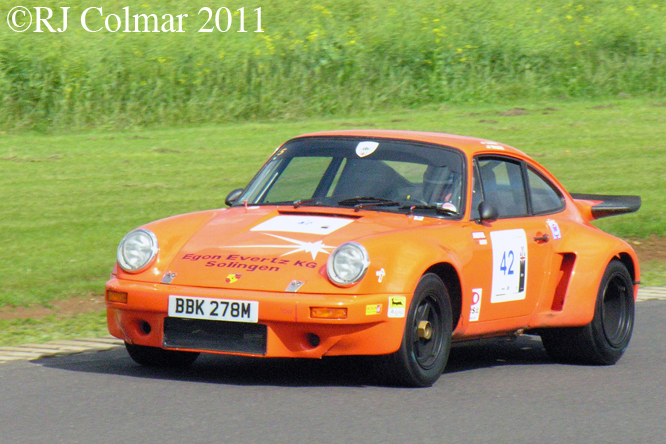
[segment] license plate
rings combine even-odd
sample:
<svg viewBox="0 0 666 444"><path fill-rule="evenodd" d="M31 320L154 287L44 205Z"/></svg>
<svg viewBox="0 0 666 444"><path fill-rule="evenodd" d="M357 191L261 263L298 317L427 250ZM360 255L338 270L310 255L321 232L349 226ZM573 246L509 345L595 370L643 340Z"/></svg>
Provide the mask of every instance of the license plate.
<svg viewBox="0 0 666 444"><path fill-rule="evenodd" d="M202 298L174 295L169 295L168 316L173 317L196 319L258 323L258 301L246 301L206 298Z"/></svg>

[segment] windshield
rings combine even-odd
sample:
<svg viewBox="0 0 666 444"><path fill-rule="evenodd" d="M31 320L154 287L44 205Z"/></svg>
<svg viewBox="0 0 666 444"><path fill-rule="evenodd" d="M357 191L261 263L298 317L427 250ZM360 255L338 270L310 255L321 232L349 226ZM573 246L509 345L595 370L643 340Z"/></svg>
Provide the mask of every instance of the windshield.
<svg viewBox="0 0 666 444"><path fill-rule="evenodd" d="M364 208L383 211L420 212L431 215L461 216L463 206L463 157L461 153L450 148L406 141L333 137L299 138L288 142L276 152L250 183L235 204L270 205L353 207L358 210Z"/></svg>

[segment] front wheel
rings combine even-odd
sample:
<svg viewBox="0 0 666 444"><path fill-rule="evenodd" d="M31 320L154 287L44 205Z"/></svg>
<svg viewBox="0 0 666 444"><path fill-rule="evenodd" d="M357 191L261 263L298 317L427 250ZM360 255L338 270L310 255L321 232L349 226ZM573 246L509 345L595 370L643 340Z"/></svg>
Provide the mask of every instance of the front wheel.
<svg viewBox="0 0 666 444"><path fill-rule="evenodd" d="M126 349L131 358L137 363L143 366L152 367L186 367L190 365L196 360L199 355L197 352L188 352L173 350L167 350L155 347L145 346L132 344L125 342Z"/></svg>
<svg viewBox="0 0 666 444"><path fill-rule="evenodd" d="M627 268L621 261L614 259L609 264L602 278L598 292L593 320L588 326L580 327L548 329L541 332L542 341L547 352L554 360L569 362L579 362L597 365L610 365L615 363L621 358L627 347L631 338L634 322L634 291L633 282Z"/></svg>
<svg viewBox="0 0 666 444"><path fill-rule="evenodd" d="M447 362L451 345L452 331L452 311L449 295L446 287L440 278L434 274L426 274L419 281L407 315L402 342L399 350L392 354L380 357L382 368L377 369L386 375L389 382L401 385L415 387L428 387L435 383L443 372Z"/></svg>

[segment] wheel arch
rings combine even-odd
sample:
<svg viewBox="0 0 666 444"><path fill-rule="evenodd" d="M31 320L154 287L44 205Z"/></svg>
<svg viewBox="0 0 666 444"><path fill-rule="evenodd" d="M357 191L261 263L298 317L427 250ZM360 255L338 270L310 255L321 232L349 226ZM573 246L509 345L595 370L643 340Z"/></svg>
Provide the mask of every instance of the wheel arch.
<svg viewBox="0 0 666 444"><path fill-rule="evenodd" d="M428 268L424 274L432 273L438 276L444 283L448 291L451 304L452 314L452 331L455 330L460 320L462 305L462 290L460 277L454 266L449 263L443 262L432 265Z"/></svg>
<svg viewBox="0 0 666 444"><path fill-rule="evenodd" d="M629 272L633 282L636 283L637 281L637 265L631 255L625 252L623 252L618 255L619 260L623 263Z"/></svg>

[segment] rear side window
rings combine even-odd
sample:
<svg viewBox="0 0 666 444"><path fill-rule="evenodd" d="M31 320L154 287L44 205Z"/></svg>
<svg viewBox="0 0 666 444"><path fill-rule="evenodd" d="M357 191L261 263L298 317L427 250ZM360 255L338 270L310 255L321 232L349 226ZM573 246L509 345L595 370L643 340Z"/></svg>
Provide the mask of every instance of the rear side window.
<svg viewBox="0 0 666 444"><path fill-rule="evenodd" d="M529 187L533 214L545 214L557 212L564 207L564 202L563 197L557 189L549 182L530 168L527 169L528 173Z"/></svg>

